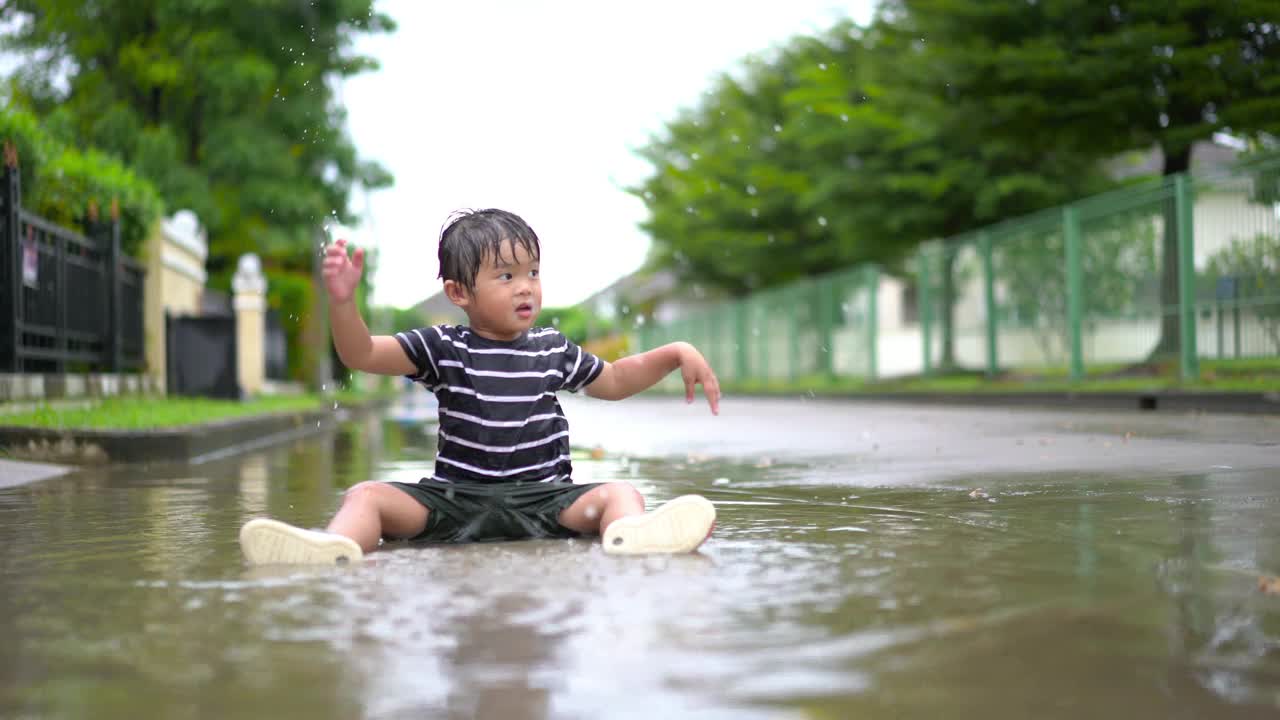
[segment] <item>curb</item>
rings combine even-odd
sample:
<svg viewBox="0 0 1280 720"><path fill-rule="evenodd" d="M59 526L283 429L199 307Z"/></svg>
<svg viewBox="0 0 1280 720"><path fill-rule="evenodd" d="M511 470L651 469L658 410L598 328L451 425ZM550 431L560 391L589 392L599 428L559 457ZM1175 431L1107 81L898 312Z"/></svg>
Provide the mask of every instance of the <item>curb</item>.
<svg viewBox="0 0 1280 720"><path fill-rule="evenodd" d="M801 392L774 393L762 392L732 393L743 397L806 397L813 399L862 400L874 402L885 402L977 406L998 405L1020 407L1045 407L1139 411L1223 413L1228 414L1280 414L1280 392L1204 392L1168 390L1140 392L997 392L962 393L911 392L892 393L822 392L811 395Z"/></svg>
<svg viewBox="0 0 1280 720"><path fill-rule="evenodd" d="M376 401L364 405L344 408L337 412L321 409L234 418L187 427L146 430L129 430L53 429L10 426L0 426L0 448L9 448L15 458L32 459L82 464L178 461L199 463L331 429L355 414L381 408L384 403Z"/></svg>

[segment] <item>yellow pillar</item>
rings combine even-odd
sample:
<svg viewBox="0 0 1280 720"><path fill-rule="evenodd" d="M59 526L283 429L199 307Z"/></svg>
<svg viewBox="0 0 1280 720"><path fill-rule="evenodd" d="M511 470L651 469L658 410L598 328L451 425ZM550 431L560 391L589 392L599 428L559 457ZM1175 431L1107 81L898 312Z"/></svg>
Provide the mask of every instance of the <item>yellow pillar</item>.
<svg viewBox="0 0 1280 720"><path fill-rule="evenodd" d="M234 293L233 306L236 318L238 379L242 396L256 395L262 391L265 379L265 336L266 280L261 270L260 260L255 254L249 253L240 257L232 283Z"/></svg>
<svg viewBox="0 0 1280 720"><path fill-rule="evenodd" d="M207 236L194 213L189 210L180 210L172 216L161 220L148 238L146 248L146 275L144 291L144 321L146 344L147 372L162 391L166 388L167 350L165 328L165 315L194 315L200 313L200 299L206 282Z"/></svg>

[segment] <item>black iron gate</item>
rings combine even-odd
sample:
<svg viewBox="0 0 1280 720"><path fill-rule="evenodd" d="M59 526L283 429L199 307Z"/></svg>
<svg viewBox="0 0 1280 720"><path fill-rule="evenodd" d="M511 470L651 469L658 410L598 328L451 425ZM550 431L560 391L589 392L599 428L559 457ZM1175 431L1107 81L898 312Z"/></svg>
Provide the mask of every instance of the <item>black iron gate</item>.
<svg viewBox="0 0 1280 720"><path fill-rule="evenodd" d="M166 316L167 358L167 388L170 395L189 395L238 399L241 394L238 382L236 320L234 315L211 315L207 316Z"/></svg>

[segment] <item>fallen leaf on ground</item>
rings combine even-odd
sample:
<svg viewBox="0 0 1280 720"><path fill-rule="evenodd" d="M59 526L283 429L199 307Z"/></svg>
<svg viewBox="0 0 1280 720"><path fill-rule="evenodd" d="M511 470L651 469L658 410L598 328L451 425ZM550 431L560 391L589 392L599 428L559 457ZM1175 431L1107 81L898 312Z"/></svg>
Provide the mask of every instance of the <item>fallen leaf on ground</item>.
<svg viewBox="0 0 1280 720"><path fill-rule="evenodd" d="M1280 594L1280 577L1270 576L1260 576L1258 582L1258 586L1259 590L1267 594Z"/></svg>

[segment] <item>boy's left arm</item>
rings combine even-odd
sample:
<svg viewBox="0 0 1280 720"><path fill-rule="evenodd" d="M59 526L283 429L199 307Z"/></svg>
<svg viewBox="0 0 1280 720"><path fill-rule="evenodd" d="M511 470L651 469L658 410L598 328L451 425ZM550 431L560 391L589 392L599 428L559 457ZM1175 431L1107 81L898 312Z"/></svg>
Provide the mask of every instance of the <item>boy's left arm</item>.
<svg viewBox="0 0 1280 720"><path fill-rule="evenodd" d="M681 371L686 391L686 402L693 403L696 385L701 384L713 414L718 414L720 391L717 379L704 357L691 344L677 341L643 353L623 358L613 363L606 362L598 377L586 389L587 394L595 398L610 400L620 400L631 396L651 387L678 367Z"/></svg>

